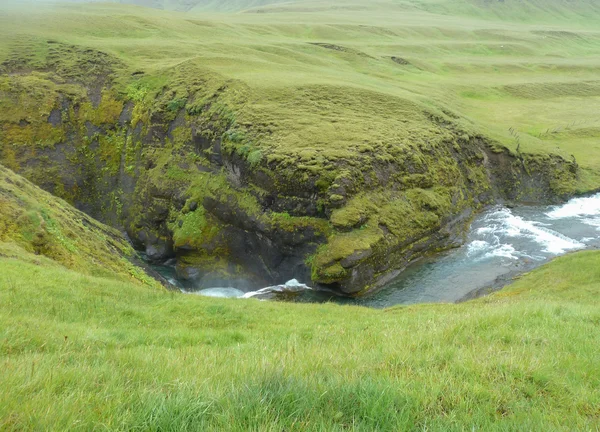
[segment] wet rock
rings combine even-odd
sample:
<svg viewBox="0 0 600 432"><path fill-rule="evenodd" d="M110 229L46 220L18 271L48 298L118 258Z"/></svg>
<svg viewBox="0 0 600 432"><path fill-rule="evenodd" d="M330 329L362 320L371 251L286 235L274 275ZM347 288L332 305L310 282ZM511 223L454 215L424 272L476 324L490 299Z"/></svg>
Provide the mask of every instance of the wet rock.
<svg viewBox="0 0 600 432"><path fill-rule="evenodd" d="M153 262L162 261L169 258L169 257L173 256L173 251L172 242L160 239L158 239L150 244L146 246L146 253L148 260Z"/></svg>
<svg viewBox="0 0 600 432"><path fill-rule="evenodd" d="M349 268L355 266L359 262L371 256L374 252L370 249L366 250L358 251L340 261L341 266L345 268Z"/></svg>
<svg viewBox="0 0 600 432"><path fill-rule="evenodd" d="M119 125L124 126L130 123L132 119L133 115L133 111L134 105L132 102L127 102L123 108L123 109L119 117Z"/></svg>
<svg viewBox="0 0 600 432"><path fill-rule="evenodd" d="M48 123L49 123L54 127L55 127L59 126L62 122L62 114L60 110L58 109L53 109L50 114L48 118Z"/></svg>

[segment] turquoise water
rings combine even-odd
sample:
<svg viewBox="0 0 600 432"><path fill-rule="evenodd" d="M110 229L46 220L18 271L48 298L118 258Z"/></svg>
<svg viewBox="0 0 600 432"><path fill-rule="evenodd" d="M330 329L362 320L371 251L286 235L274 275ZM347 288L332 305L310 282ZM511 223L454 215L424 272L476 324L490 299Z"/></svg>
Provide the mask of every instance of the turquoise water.
<svg viewBox="0 0 600 432"><path fill-rule="evenodd" d="M376 292L362 298L349 298L339 297L331 293L305 289L295 289L294 295L285 299L300 302L332 302L380 308L401 304L440 302L456 302L486 288L497 289L517 275L536 267L557 256L573 251L600 247L600 194L574 199L560 206L524 206L510 209L505 207L494 207L476 217L471 226L464 245L412 265L396 278ZM159 271L175 284L183 288L171 267L157 267ZM188 287L186 293L195 291Z"/></svg>

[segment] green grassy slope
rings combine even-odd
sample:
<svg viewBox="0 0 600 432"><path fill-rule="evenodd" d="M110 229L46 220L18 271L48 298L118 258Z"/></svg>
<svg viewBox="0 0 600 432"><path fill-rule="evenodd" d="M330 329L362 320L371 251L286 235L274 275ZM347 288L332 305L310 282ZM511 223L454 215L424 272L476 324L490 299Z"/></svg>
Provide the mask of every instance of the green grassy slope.
<svg viewBox="0 0 600 432"><path fill-rule="evenodd" d="M225 1L213 0L61 0L5 0L6 3L10 3L17 4L28 7L35 7L39 4L53 5L59 3L79 3L83 4L92 3L108 3L127 4L163 10L180 11L186 12L195 11L210 11L225 12L240 11L252 8L268 5L275 3L286 3L286 2L275 0L229 0Z"/></svg>
<svg viewBox="0 0 600 432"><path fill-rule="evenodd" d="M29 55L27 62L45 54L47 39L91 47L116 56L132 71L142 71L157 78L150 83L159 91L175 68L187 64L192 77L215 73L242 86L248 95L238 117L241 123L271 125L271 132L257 141L265 154L301 150L303 160L315 159L315 153L345 150L354 153L352 146L361 143L377 146L378 142L393 142L390 132L399 128L382 118L379 125L372 115L386 109L379 103L417 103L433 111L443 110L457 117L464 127L487 135L512 149L527 152L557 153L568 159L573 155L586 171L580 189L589 189L600 185L596 172L600 167L597 109L600 93L597 77L599 67L600 33L593 24L600 16L594 2L576 1L577 7L555 0L543 7L531 0L519 3L450 1L353 3L344 2L320 3L301 2L259 9L264 12L222 15L198 14L174 14L150 9L104 5L72 6L30 9L24 14L13 7L0 17L3 42L0 46L0 60ZM529 17L527 22L506 13L510 11ZM530 9L542 10L548 15L528 14ZM313 43L325 43L336 47L331 50ZM410 130L418 137L421 126ZM173 97L185 97L185 91Z"/></svg>
<svg viewBox="0 0 600 432"><path fill-rule="evenodd" d="M380 311L332 305L307 305L212 299L181 295L130 281L143 278L123 259L132 251L115 233L0 167L0 411L0 430L390 430L596 430L600 428L600 253L593 251L563 256L492 296L457 305L421 305ZM259 8L262 13L222 14L182 14L122 5L65 6L33 9L7 8L0 12L0 61L8 72L0 76L0 145L2 160L18 169L23 148L37 155L62 141L61 131L46 121L61 94L81 102L78 122L115 122L126 100L145 102L177 106L199 88L203 96L218 95L219 110L233 108L238 126L247 132L251 145L244 154L253 160L270 159L298 175L331 170L331 160L385 160L390 150L406 150L439 134L428 113L455 124L467 133L480 133L513 151L574 156L582 170L576 190L585 191L600 187L599 51L598 11L594 2L541 2L407 1L397 2L305 2ZM105 73L115 73L114 87L102 95L98 108L86 102L85 88ZM353 221L381 191L366 199L360 195L331 221ZM373 237L374 226L336 237L342 240L359 232L358 246ZM172 166L156 184L181 179L183 173ZM211 191L233 193L215 176ZM281 214L272 220L282 225L291 223L289 215ZM176 234L184 238L192 229L185 223ZM87 47L109 54L108 58L85 52ZM436 204L426 192L416 198ZM113 141L99 143L101 153ZM113 163L110 150L101 155Z"/></svg>
<svg viewBox="0 0 600 432"><path fill-rule="evenodd" d="M425 305L378 310L330 305L287 304L240 300L222 300L188 296L83 275L39 263L33 264L1 256L0 262L0 430L20 430L266 430L381 430L596 430L600 425L600 331L600 254L596 251L567 255L526 276L503 291L486 298L457 305Z"/></svg>
<svg viewBox="0 0 600 432"><path fill-rule="evenodd" d="M69 5L30 9L10 7L0 17L0 63L5 72L0 78L0 156L4 163L41 185L40 172L26 163L71 136L71 154L64 152L77 168L93 165L87 175L100 184L123 174L149 173L136 184L148 186L141 199L163 186L160 196L172 196L178 187L183 200L205 201L209 161L189 150L191 129L205 131L204 139L223 138L223 150L247 163L251 186L223 168L217 189L232 191L224 200L245 203L237 209L268 225L278 225L269 212L320 218L318 230L328 237L329 249L315 257L305 254L317 282L336 283L349 277L340 260L365 252L422 240L464 209L477 208L474 197L490 188L481 161L456 161L446 156L466 154L483 141L534 160L533 169L549 171L551 195L559 197L600 188L600 121L596 114L600 101L600 33L593 23L600 17L594 2L578 1L575 8L554 0L541 7L539 2L409 1L397 2L298 2L266 6L236 14L178 13L124 5ZM168 130L179 114L187 121L159 150L129 139L127 127L120 128L120 113L128 103L134 103L131 125ZM178 206L157 236L168 239L169 231L206 252L204 238L176 224L186 217ZM59 171L56 183L45 187L72 202L98 198L81 187L75 188ZM52 110L79 105L85 108L76 113L63 108L76 130L48 126ZM222 224L200 221L213 238L232 237L223 233ZM289 231L317 222L285 218ZM116 187L114 201L102 206L118 210L123 202ZM575 163L569 166L541 157L550 154ZM268 196L281 197L279 208L268 208ZM127 220L123 225L144 226L140 220ZM94 145L94 129L104 132ZM322 230L323 223L330 223L333 230ZM458 171L466 166L470 172L462 176ZM89 99L101 100L97 108Z"/></svg>
<svg viewBox="0 0 600 432"><path fill-rule="evenodd" d="M487 20L499 20L517 21L538 24L542 22L551 23L564 26L566 22L574 22L592 27L595 21L595 17L600 13L600 6L595 0L579 0L575 1L563 0L466 0L462 1L428 0L420 3L426 10L451 15L462 15L475 17Z"/></svg>
<svg viewBox="0 0 600 432"><path fill-rule="evenodd" d="M155 286L159 285L128 260L136 254L132 248L118 231L100 223L46 192L4 167L0 164L0 256L13 258L35 263L54 263L64 271L65 267L84 274L141 282Z"/></svg>

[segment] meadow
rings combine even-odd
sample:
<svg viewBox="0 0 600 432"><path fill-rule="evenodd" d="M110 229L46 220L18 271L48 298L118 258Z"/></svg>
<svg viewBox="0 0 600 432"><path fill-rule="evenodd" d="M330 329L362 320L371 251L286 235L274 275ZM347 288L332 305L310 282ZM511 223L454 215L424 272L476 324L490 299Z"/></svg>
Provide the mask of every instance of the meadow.
<svg viewBox="0 0 600 432"><path fill-rule="evenodd" d="M481 2L474 0L456 2L427 0L394 2L296 2L268 5L227 13L210 12L210 3L201 2L208 11L173 12L127 5L93 4L35 5L8 3L0 16L0 60L24 63L24 71L43 63L51 46L46 41L85 46L117 57L124 71L118 77L123 95L132 81L140 83L148 92L159 95L168 82L173 90L172 101L186 101L192 81L214 91L225 85L240 125L254 128L256 146L276 161L294 154L298 165L319 159L360 155L359 143L378 151L387 144L428 138L427 129L431 127L421 113L425 111L451 119L467 131L484 134L500 146L524 153L552 153L576 160L583 171L578 189L584 191L599 188L600 150L600 120L596 114L600 105L600 33L596 25L600 12L595 2L532 1ZM234 9L256 6L251 2L225 2ZM173 2L171 10L186 2Z"/></svg>
<svg viewBox="0 0 600 432"><path fill-rule="evenodd" d="M600 426L600 359L599 252L585 252L560 258L492 296L456 305L422 305L378 310L329 304L290 304L252 300L222 300L170 293L154 288L82 275L43 260L36 265L12 258L0 259L0 430L138 430L151 431L213 430L266 431L346 430L385 431L410 430L597 430Z"/></svg>
<svg viewBox="0 0 600 432"><path fill-rule="evenodd" d="M127 261L135 253L116 231L94 221L0 166L0 430L247 431L435 431L600 430L600 252L586 251L561 257L490 296L460 304L427 304L378 310L330 304L300 304L232 299L214 299L168 292ZM152 3L169 11L117 4L4 2L0 7L0 120L5 146L19 121L49 123L34 116L59 90L83 98L83 88L72 83L94 84L94 70L105 66L85 48L105 52L117 72L106 111L128 99L144 104L146 96L179 109L189 98L191 86L236 108L236 122L254 133L253 157L286 162L301 170L326 172L333 158L356 159L365 152L385 159L387 149L430 140L449 119L468 134L484 134L495 146L517 153L558 154L580 167L576 193L600 189L600 29L600 7L593 0L506 0L502 2L433 0L294 2L270 5L242 0L227 3L174 1ZM90 117L108 115L96 107L87 112ZM280 224L289 223L290 214L276 214ZM9 99L15 85L23 98ZM170 176L181 180L182 172L173 169ZM48 144L40 139L36 151ZM12 162L4 153L2 164Z"/></svg>

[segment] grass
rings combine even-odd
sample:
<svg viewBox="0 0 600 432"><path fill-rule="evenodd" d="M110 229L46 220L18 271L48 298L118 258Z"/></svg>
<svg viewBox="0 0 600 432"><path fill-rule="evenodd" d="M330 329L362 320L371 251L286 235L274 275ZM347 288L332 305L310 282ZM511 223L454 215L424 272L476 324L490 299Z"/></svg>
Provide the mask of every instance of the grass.
<svg viewBox="0 0 600 432"><path fill-rule="evenodd" d="M73 178L74 173L57 167L41 170L45 152L75 133L74 167L89 161L84 122L110 129L97 148L110 179L120 171L136 172L139 154L157 152L146 184L186 190L186 206L207 196L236 204L237 215L258 213L260 207L248 188L241 193L228 182L235 172L213 175L190 168L207 163L201 156L185 152L186 130L175 130L164 149L142 148L111 128L127 101L133 101L132 124L148 127L153 112L172 122L180 108L209 136L225 130L223 148L242 157L256 170L264 169L284 196L288 186L318 178L319 205L336 204L330 218L317 225L331 240L309 259L322 263L325 280L346 272L342 258L365 252L383 236L380 224L399 230L396 241L434 229L452 201L448 196L458 177L482 191L487 183L475 157L470 172L462 175L444 152L464 152L470 136L482 136L516 152L574 157L581 169L576 190L582 192L600 188L599 57L598 5L590 1L404 1L296 2L261 7L245 14L195 13L217 2L154 2L169 9L196 8L187 14L120 5L2 5L0 13L0 151L3 164L20 171L26 161L40 161L24 172L43 186L48 178ZM98 223L0 167L0 430L316 430L600 430L600 403L600 253L593 251L567 255L525 276L497 294L463 304L398 307L381 311L355 307L212 299L168 293L152 285L126 259L132 250L115 231ZM221 228L200 209L190 213L179 212L169 219L180 244L194 244ZM79 129L74 132L50 126L47 120L65 97L80 106L64 111ZM284 232L315 221L282 211L265 220ZM406 163L406 171L376 178L374 167L396 162ZM258 3L241 1L221 3L219 9L239 10ZM163 209L141 193L142 210L160 213ZM68 199L78 191L58 186L53 192ZM446 149L456 130L467 136ZM383 190L390 177L402 190ZM453 197L463 197L460 185Z"/></svg>
<svg viewBox="0 0 600 432"><path fill-rule="evenodd" d="M378 310L328 304L316 305L213 299L182 295L128 283L82 275L45 260L33 265L22 251L19 259L0 257L0 387L0 430L291 430L597 430L600 426L599 322L600 254L595 251L567 255L537 270L493 296L457 305L424 305Z"/></svg>
<svg viewBox="0 0 600 432"><path fill-rule="evenodd" d="M349 158L360 155L359 145L369 145L376 151L385 152L385 144L428 137L428 124L422 109L451 111L467 129L482 131L514 150L517 144L508 129L517 130L521 137L521 152L557 152L569 158L574 155L584 169L596 172L600 166L595 129L599 127L594 108L600 99L597 75L600 34L590 23L600 13L592 2L581 1L577 9L556 0L543 7L531 0L523 4L510 1L486 6L475 1L449 2L440 1L362 4L332 2L318 7L307 1L263 8L264 13L218 14L178 14L135 7L103 5L68 5L28 10L8 7L2 19L3 51L30 55L29 63L44 57L47 39L98 49L119 59L131 71L145 72L147 83L160 90L165 83L162 78L185 66L198 77L214 74L246 95L244 105L235 104L238 123L247 124L258 134L264 156L288 158L299 164L315 160ZM172 98L170 107L186 101L184 93ZM403 58L408 65L392 62L391 57ZM230 8L244 8L242 4L227 2ZM268 129L267 134L257 132L262 125ZM578 140L571 140L569 134L578 133Z"/></svg>
<svg viewBox="0 0 600 432"><path fill-rule="evenodd" d="M129 261L136 256L134 250L118 231L100 223L46 192L1 165L0 167L0 257L20 257L22 252L26 252L30 261L37 262L32 256L42 257L84 274L141 282L154 286L158 285L146 273Z"/></svg>
<svg viewBox="0 0 600 432"><path fill-rule="evenodd" d="M183 217L173 203L163 204L163 197L203 198L206 188L186 188L207 183L210 149L196 153L191 130L209 144L222 137L222 151L245 162L250 173L239 174L234 167L224 169L226 189L231 185L232 204L244 199L254 219L270 219L264 201L277 196L279 212L326 219L333 224L330 246L345 241L344 231L358 229L363 221L373 227L383 224L388 246L417 240L467 208L476 209L478 196L490 197L490 184L480 159L473 156L479 140L533 158L553 154L578 164L577 178L564 164L553 169L543 162L534 166L550 171L539 174L550 183L551 194L562 197L600 189L600 119L595 115L600 99L598 79L600 38L596 23L600 13L594 2L579 0L576 6L561 0L485 2L471 0L294 2L270 5L241 1L223 2L216 10L245 10L238 13L215 13L216 2L152 2L152 6L189 11L184 13L117 4L44 4L33 8L13 2L4 6L0 21L0 65L6 73L0 76L0 156L3 163L35 182L111 223L126 225L133 236L142 224L156 226L142 210L153 201L152 190L173 222ZM46 154L58 165L66 158L75 174L59 165L50 187L33 162ZM438 212L426 212L410 201L421 190L435 197ZM48 118L62 108L65 124L51 127ZM132 103L131 122L124 126L118 116ZM416 215L414 227L400 219L396 210ZM203 238L189 238L197 229L187 226L185 236L198 246ZM151 141L170 129L171 136L159 145ZM138 186L134 191L119 189L119 182ZM331 262L327 249L323 258L312 262ZM343 272L339 263L331 263L340 276ZM165 228L152 234L165 239ZM67 140L67 149L54 152ZM408 190L408 199L396 193Z"/></svg>

